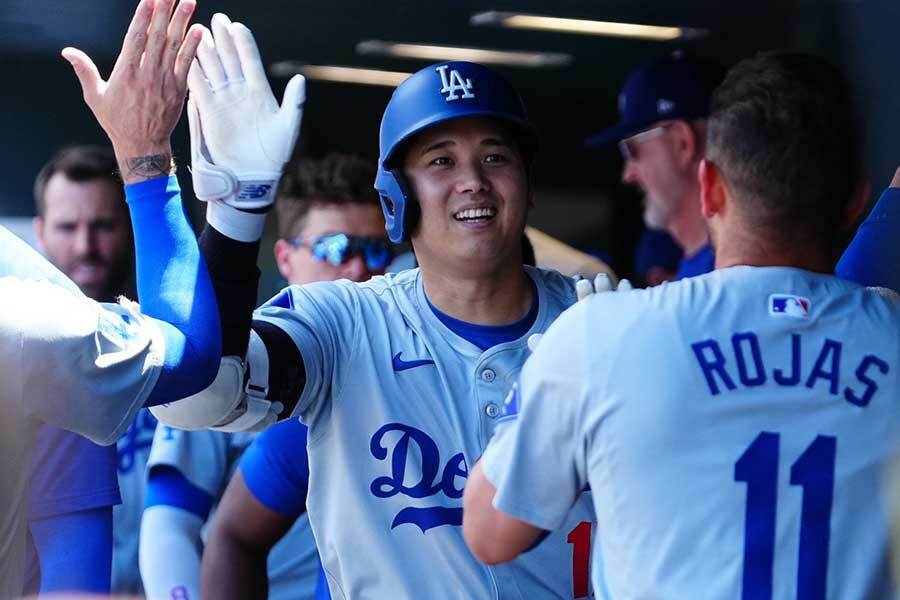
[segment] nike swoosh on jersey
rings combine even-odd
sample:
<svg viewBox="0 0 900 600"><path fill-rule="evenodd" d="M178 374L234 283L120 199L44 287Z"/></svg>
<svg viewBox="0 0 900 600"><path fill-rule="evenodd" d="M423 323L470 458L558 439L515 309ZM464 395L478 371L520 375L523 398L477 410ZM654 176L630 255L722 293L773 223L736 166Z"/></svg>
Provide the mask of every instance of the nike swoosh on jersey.
<svg viewBox="0 0 900 600"><path fill-rule="evenodd" d="M427 359L421 359L408 361L404 361L400 357L403 352L399 352L393 356L392 363L394 371L398 372L409 369L430 364L435 364L433 360Z"/></svg>

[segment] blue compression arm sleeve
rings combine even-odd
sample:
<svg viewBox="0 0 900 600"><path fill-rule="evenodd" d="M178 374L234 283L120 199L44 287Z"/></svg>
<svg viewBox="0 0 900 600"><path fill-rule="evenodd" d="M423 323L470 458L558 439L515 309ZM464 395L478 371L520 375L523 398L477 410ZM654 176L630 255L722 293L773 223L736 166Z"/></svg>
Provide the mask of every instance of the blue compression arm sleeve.
<svg viewBox="0 0 900 600"><path fill-rule="evenodd" d="M859 228L856 235L838 263L835 272L837 276L868 286L888 287L900 293L900 188L887 188L864 222Z"/></svg>
<svg viewBox="0 0 900 600"><path fill-rule="evenodd" d="M199 251L196 239L183 210L178 182L173 175L126 186L125 191L134 230L138 295L143 313L157 320L165 339L165 359L159 378L145 405L149 406L173 401L195 394L210 385L216 376L221 355L221 332L214 292L204 260Z"/></svg>
<svg viewBox="0 0 900 600"><path fill-rule="evenodd" d="M45 594L52 592L73 591L97 594L109 594L110 588L112 553L112 506L107 506L94 509L63 514L30 522L31 533L39 559L41 576L40 593Z"/></svg>
<svg viewBox="0 0 900 600"><path fill-rule="evenodd" d="M152 468L148 480L145 501L145 508L160 505L172 506L193 513L205 521L209 515L213 502L212 496L203 490L189 482L179 470L165 465Z"/></svg>

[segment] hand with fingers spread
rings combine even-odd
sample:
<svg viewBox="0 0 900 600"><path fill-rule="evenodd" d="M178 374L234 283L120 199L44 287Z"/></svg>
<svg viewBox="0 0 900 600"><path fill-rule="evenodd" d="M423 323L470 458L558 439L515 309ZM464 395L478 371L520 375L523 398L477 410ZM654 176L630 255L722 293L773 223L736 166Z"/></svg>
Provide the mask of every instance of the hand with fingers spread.
<svg viewBox="0 0 900 600"><path fill-rule="evenodd" d="M254 37L248 28L239 23L233 23L223 14L215 14L211 24L212 32L205 29L196 60L191 67L188 78L190 97L188 104L192 151L192 170L195 193L199 199L224 204L245 211L265 211L273 202L278 180L298 135L305 94L305 79L298 74L288 82L280 108L271 90Z"/></svg>
<svg viewBox="0 0 900 600"><path fill-rule="evenodd" d="M173 11L174 0L140 0L125 37L121 52L108 80L103 80L94 62L82 50L66 47L61 54L73 67L81 85L85 101L112 142L123 178L126 184L169 174L172 169L170 137L181 115L186 94L188 73L203 31L198 26L187 28L196 5L195 0L180 0Z"/></svg>

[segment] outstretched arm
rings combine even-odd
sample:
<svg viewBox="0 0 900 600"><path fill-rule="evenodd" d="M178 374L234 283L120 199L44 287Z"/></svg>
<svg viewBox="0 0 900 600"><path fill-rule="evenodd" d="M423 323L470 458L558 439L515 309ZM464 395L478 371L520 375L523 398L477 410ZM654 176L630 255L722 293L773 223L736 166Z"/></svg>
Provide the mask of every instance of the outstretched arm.
<svg viewBox="0 0 900 600"><path fill-rule="evenodd" d="M305 92L303 77L296 77L289 82L280 107L273 96L253 35L244 25L232 22L223 14L214 15L211 33L206 30L188 79L191 96L188 106L191 135L193 182L198 198L207 202L207 225L200 237L200 248L208 264L220 312L224 357L213 385L188 402L153 409L160 421L188 430L215 426L228 430L260 429L291 413L290 402L295 402L303 388L303 364L295 344L278 327L251 326L259 276L256 263L265 217L272 204L278 180L298 134ZM251 328L256 332L251 343Z"/></svg>
<svg viewBox="0 0 900 600"><path fill-rule="evenodd" d="M81 50L65 48L62 56L71 63L82 87L85 100L112 142L124 182L135 233L138 294L143 314L154 318L164 341L165 356L156 385L145 404L149 406L188 396L206 387L214 379L220 350L218 317L210 280L195 239L183 211L172 156L170 138L183 110L189 68L201 38L202 28L187 26L196 4L190 0L141 0L125 37L122 50L108 80L103 80L92 60Z"/></svg>

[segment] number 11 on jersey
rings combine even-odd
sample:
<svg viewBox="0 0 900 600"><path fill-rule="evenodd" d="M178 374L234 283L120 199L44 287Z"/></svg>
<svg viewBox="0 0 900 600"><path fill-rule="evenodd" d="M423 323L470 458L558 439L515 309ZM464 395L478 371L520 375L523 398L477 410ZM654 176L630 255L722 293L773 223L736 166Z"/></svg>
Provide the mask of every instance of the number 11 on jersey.
<svg viewBox="0 0 900 600"><path fill-rule="evenodd" d="M780 437L777 433L761 432L735 463L734 481L747 483L746 502L742 600L771 600L773 596L773 574L774 566ZM797 600L825 600L826 592L830 529L830 517L832 508L837 441L835 437L819 435L793 463L790 472L790 483L803 489L801 513L799 555L797 565Z"/></svg>

